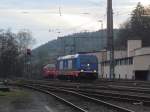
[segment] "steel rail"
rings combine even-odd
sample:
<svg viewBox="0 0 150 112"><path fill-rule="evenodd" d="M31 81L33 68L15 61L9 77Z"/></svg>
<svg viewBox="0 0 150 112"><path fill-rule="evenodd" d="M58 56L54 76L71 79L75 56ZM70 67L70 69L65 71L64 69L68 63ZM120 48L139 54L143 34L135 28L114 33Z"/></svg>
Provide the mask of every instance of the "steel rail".
<svg viewBox="0 0 150 112"><path fill-rule="evenodd" d="M86 89L94 89L107 90L122 91L136 92L139 93L145 93L149 94L150 93L150 89L148 88L139 87L135 87L121 86L117 86L113 85L101 86L103 85L92 87L94 86L87 86L79 85L81 86L79 86L78 85L73 87L77 87L78 86L78 88L84 89L88 88ZM72 87L70 86L66 85L68 86L64 85L57 85L60 87ZM46 84L48 85L57 86L54 84Z"/></svg>
<svg viewBox="0 0 150 112"><path fill-rule="evenodd" d="M80 97L82 97L94 102L102 104L113 109L123 112L133 112L135 111L124 108L120 106L115 105L104 101L102 100L97 99L92 97L87 96L83 94L78 93L74 91L67 90L58 88L53 88L49 89L51 88L47 86L44 86L43 85L40 87L44 88L45 87L47 90L52 91L56 91L70 93L76 95ZM41 85L37 86L39 87Z"/></svg>
<svg viewBox="0 0 150 112"><path fill-rule="evenodd" d="M77 110L81 111L82 112L88 112L88 111L83 109L78 106L77 106L74 104L58 96L54 94L49 91L35 87L34 87L30 85L20 85L18 86L23 87L35 90L40 91L40 92L48 94L56 98L56 99L61 101L74 108Z"/></svg>
<svg viewBox="0 0 150 112"><path fill-rule="evenodd" d="M77 88L71 88L57 87L47 85L35 84L33 85L37 86L37 85L39 86L45 88L43 87L48 88L54 89L58 88L60 89L73 91L77 92L86 93L84 94L97 97L108 98L115 99L116 101L116 99L121 101L121 100L125 101L136 102L136 103L138 102L142 102L144 106L150 106L150 99L148 96L149 100L146 100L147 97L143 97L139 96L135 95L137 96L129 95L124 95L117 93L100 92L96 92L85 90L84 90Z"/></svg>
<svg viewBox="0 0 150 112"><path fill-rule="evenodd" d="M90 82L91 83L92 81L93 84L106 83L116 83L116 84L121 83L128 84L126 83L131 84L135 84L136 83L138 85L142 84L146 84L150 86L150 81L143 81L129 80L108 80L102 79L104 80L101 79L97 79L99 80L91 81L87 81L85 82ZM64 80L59 81L61 80L54 80L50 79L46 80L41 79L43 80L27 80L29 81L33 81L38 82L36 81L41 82L48 82L52 81L59 82L68 82ZM81 83L86 83L83 81L74 81L72 82L76 84ZM24 81L26 81L25 78Z"/></svg>
<svg viewBox="0 0 150 112"><path fill-rule="evenodd" d="M79 83L71 83L73 87L74 86L78 86L80 88L97 89L109 90L120 91L124 91L135 92L144 93L148 93L149 95L150 91L150 88L146 87L136 87L138 86L134 87L130 87L126 85L122 86L112 85L113 84L109 85L111 84L107 85L108 84L104 85L99 85L95 84L97 85L92 85L92 84L87 86L83 85L82 85ZM50 85L54 86L52 85L56 86L56 84L52 83L51 85L50 82L46 82L48 81L44 82L43 81L41 82L41 81L36 83L41 84L43 84L44 83L48 85ZM65 86L68 87L71 85L67 86L69 85L61 85L63 87ZM37 82L32 82L35 83ZM58 86L60 86L59 84Z"/></svg>

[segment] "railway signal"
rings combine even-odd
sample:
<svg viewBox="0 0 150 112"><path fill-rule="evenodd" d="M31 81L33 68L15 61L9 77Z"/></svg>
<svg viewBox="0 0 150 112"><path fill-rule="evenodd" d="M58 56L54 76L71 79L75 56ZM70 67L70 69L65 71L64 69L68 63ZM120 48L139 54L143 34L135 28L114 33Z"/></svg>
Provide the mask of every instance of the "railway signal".
<svg viewBox="0 0 150 112"><path fill-rule="evenodd" d="M31 53L32 55L31 51L32 53L31 49L26 49L25 60L25 70L24 71L27 78L30 78L31 72Z"/></svg>
<svg viewBox="0 0 150 112"><path fill-rule="evenodd" d="M26 54L29 56L31 56L31 49L27 49Z"/></svg>

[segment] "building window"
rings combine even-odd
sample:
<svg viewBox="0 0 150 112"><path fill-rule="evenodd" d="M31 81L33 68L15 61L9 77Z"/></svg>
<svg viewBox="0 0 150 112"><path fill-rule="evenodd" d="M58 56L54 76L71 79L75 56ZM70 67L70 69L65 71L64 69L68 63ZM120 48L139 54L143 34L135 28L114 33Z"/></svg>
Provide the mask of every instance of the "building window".
<svg viewBox="0 0 150 112"><path fill-rule="evenodd" d="M130 58L116 59L115 61L115 65L119 66L124 65L132 65L133 63L133 58L132 57ZM104 66L110 66L110 61L104 61L106 62L101 62L101 65Z"/></svg>
<svg viewBox="0 0 150 112"><path fill-rule="evenodd" d="M128 65L128 59L125 59L125 63L123 64Z"/></svg>
<svg viewBox="0 0 150 112"><path fill-rule="evenodd" d="M131 58L130 57L129 62L130 65L133 64L133 58Z"/></svg>

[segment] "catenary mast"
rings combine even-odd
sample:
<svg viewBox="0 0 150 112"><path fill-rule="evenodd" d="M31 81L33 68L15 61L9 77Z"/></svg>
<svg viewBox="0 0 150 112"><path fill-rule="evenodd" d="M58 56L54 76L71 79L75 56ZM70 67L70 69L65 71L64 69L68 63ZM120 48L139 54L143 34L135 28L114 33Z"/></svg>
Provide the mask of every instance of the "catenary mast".
<svg viewBox="0 0 150 112"><path fill-rule="evenodd" d="M115 77L114 70L114 65L115 67L114 62L114 46L113 31L113 13L112 4L112 0L107 0L107 50L108 50L110 54L109 53L110 58L109 56L110 60L110 79L116 78Z"/></svg>

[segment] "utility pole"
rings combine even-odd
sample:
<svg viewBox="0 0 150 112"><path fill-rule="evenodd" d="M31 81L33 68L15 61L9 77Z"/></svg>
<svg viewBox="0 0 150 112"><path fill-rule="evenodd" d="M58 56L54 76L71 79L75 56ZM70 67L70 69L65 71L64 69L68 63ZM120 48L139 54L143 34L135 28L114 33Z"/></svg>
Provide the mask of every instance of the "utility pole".
<svg viewBox="0 0 150 112"><path fill-rule="evenodd" d="M114 65L115 67L114 62L114 47L113 32L113 13L112 4L112 0L107 0L107 50L108 50L110 54L109 53L110 57L110 79L111 79L115 78L114 69Z"/></svg>

